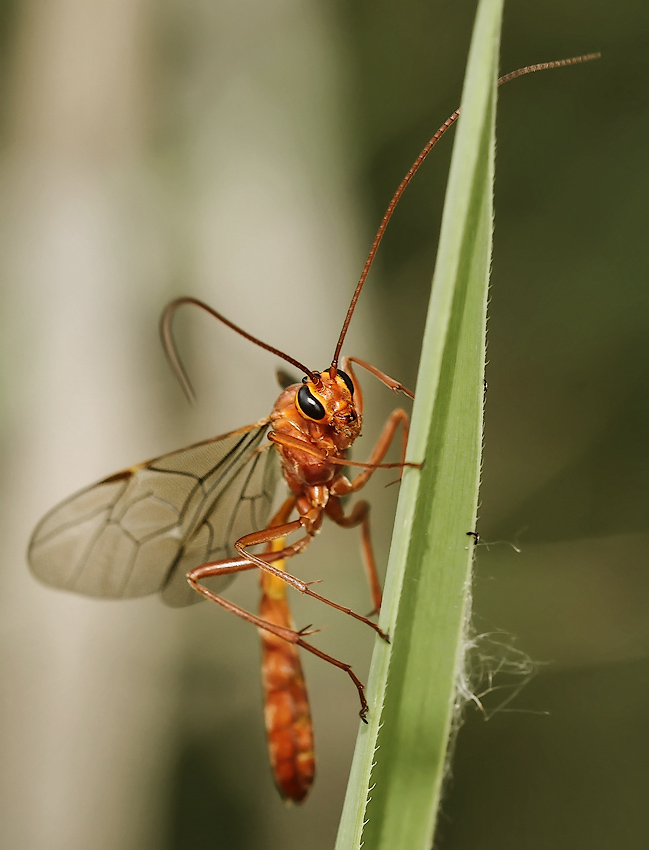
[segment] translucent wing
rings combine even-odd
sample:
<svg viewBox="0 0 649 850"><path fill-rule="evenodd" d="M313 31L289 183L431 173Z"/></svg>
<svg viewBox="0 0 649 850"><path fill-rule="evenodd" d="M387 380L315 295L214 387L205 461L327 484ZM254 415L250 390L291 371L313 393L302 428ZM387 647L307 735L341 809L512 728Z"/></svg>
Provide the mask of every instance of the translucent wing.
<svg viewBox="0 0 649 850"><path fill-rule="evenodd" d="M185 573L196 565L236 555L234 544L239 537L266 526L279 474L275 450L259 450L266 430L266 420L128 469L77 493L48 513L39 523L30 542L28 557L32 572L43 582L64 589L103 598L130 598L160 591L165 602L178 607L198 601L200 597L186 584Z"/></svg>

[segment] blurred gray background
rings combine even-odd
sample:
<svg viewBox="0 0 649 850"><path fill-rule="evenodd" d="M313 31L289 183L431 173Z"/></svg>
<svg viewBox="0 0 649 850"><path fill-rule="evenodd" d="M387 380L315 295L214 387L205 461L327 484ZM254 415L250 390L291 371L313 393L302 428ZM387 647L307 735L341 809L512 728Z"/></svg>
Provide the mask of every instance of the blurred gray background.
<svg viewBox="0 0 649 850"><path fill-rule="evenodd" d="M0 5L2 461L0 846L25 850L174 850L332 848L358 723L355 692L340 672L305 658L317 735L318 775L311 797L299 810L280 804L267 767L261 706L258 638L253 628L206 604L174 612L153 599L114 603L76 598L39 586L27 572L24 553L31 530L44 511L76 489L132 463L256 420L268 412L276 395L275 359L191 310L179 316L180 341L198 391L198 405L189 409L165 365L157 337L157 318L167 300L182 293L201 297L252 332L316 368L327 366L348 302L376 227L395 187L429 136L458 104L475 6L473 2L205 2L201 0L5 0ZM470 661L485 708L467 710L439 826L437 847L526 850L647 847L649 639L648 511L647 264L649 6L641 1L511 0L506 5L501 70L601 49L601 62L518 80L501 90L497 133L496 226L489 329L485 457L475 584L475 631L481 638ZM413 385L452 140L446 137L409 189L386 236L345 348ZM324 579L327 594L361 611L369 606L355 533L329 527L295 568L307 579ZM295 599L296 622L328 626L318 644L366 673L373 637L343 617ZM396 493L377 475L370 485L378 561L385 564ZM359 457L365 456L393 403L392 395L365 377L367 410ZM236 581L231 597L254 609L258 593L254 575ZM529 657L536 665L536 676L508 703L527 675Z"/></svg>

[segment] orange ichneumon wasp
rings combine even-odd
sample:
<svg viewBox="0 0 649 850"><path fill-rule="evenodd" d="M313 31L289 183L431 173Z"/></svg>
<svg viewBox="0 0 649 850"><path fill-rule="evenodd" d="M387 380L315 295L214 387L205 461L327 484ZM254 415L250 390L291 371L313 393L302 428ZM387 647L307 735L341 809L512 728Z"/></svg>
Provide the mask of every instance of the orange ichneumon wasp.
<svg viewBox="0 0 649 850"><path fill-rule="evenodd" d="M314 632L294 629L286 596L287 585L368 625L385 641L388 637L375 622L321 595L285 569L285 562L304 551L321 527L325 516L344 528L360 526L362 550L369 581L374 612L380 610L381 590L369 532L369 503L360 500L346 514L341 498L360 491L377 469L421 466L404 460L409 419L405 411L398 407L388 418L367 463L349 460L347 452L361 432L363 401L353 364L368 371L394 392L414 395L397 381L361 359L341 356L342 346L358 300L387 225L404 190L432 148L459 117L459 108L447 119L422 150L394 194L379 227L345 317L329 368L315 372L284 352L252 336L201 301L191 297L178 298L166 307L160 325L166 355L187 397L193 397L191 384L176 350L171 324L178 307L194 304L246 339L296 367L304 376L301 383L286 383L269 416L251 425L121 471L72 496L42 518L31 539L28 557L33 574L49 585L93 596L124 599L159 592L169 606L184 606L205 597L258 627L261 637L267 735L276 784L284 797L297 802L304 800L314 778L314 747L308 700L298 652L300 647L346 672L358 690L363 720L368 710L363 684L348 664L321 651L307 639ZM252 569L260 570L262 593L259 615L248 612L219 594L232 575ZM529 66L500 78L499 84L531 72L588 61L599 54ZM290 494L269 521L280 470ZM401 462L384 464L384 456L401 428ZM345 466L359 470L353 478L345 475ZM266 433L270 442L261 446Z"/></svg>

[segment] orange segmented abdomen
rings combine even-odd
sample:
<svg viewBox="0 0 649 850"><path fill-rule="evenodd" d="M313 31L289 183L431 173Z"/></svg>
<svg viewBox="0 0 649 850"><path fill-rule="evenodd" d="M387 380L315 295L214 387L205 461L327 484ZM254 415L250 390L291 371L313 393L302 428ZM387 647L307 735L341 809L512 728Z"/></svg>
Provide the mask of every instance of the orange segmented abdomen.
<svg viewBox="0 0 649 850"><path fill-rule="evenodd" d="M265 707L264 711L270 758L276 784L283 797L297 803L305 798L313 782L315 771L313 731L305 682L297 646L261 629L259 633L262 641L262 678L265 696ZM294 629L286 594L287 584L271 574L261 571L262 596L259 615L264 619L285 628ZM268 545L267 551L280 551L284 546L284 539L279 539ZM274 566L283 570L283 561L275 561Z"/></svg>

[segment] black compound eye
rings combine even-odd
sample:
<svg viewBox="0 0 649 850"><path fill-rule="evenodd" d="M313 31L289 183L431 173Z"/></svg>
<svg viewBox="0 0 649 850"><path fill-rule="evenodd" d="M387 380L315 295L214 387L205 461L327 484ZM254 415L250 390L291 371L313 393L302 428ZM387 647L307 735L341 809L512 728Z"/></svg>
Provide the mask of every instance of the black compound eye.
<svg viewBox="0 0 649 850"><path fill-rule="evenodd" d="M342 370L338 369L336 374L341 377L344 382L349 390L351 395L354 396L354 385L349 375Z"/></svg>
<svg viewBox="0 0 649 850"><path fill-rule="evenodd" d="M296 400L298 408L306 417L316 421L319 421L325 418L325 409L319 400L314 397L307 385L303 385L298 392Z"/></svg>

